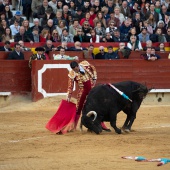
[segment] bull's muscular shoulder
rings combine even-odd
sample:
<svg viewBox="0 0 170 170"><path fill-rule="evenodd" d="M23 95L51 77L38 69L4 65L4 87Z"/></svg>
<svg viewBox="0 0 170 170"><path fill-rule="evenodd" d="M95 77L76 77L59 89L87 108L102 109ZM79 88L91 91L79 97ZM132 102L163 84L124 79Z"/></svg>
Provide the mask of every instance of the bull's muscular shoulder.
<svg viewBox="0 0 170 170"><path fill-rule="evenodd" d="M69 78L74 79L76 77L76 73L72 70L71 70L68 75Z"/></svg>
<svg viewBox="0 0 170 170"><path fill-rule="evenodd" d="M83 66L89 66L90 65L88 61L85 60L79 63L79 64Z"/></svg>

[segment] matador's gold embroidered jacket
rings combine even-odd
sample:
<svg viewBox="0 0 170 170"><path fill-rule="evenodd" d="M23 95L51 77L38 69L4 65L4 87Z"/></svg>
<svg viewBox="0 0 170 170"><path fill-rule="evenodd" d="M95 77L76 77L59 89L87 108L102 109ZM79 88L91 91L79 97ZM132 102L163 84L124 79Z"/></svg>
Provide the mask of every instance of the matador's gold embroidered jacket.
<svg viewBox="0 0 170 170"><path fill-rule="evenodd" d="M68 75L69 78L68 83L68 89L67 94L72 94L74 83L74 81L77 82L77 83L79 87L79 88L83 89L84 86L83 83L89 80L91 80L89 81L95 80L97 79L97 75L96 68L88 62L86 61L81 61L83 62L79 63L80 66L84 68L85 72L84 76L83 74L74 72L74 70L71 70Z"/></svg>

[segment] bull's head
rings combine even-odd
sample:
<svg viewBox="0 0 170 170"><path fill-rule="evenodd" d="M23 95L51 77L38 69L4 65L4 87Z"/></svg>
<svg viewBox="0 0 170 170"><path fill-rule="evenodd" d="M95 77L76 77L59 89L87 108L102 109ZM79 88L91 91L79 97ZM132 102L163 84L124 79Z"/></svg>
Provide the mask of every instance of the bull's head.
<svg viewBox="0 0 170 170"><path fill-rule="evenodd" d="M145 98L147 94L151 89L149 89L144 85L141 84L137 89L133 91L134 94L138 94L135 96L137 96L141 99L144 99Z"/></svg>
<svg viewBox="0 0 170 170"><path fill-rule="evenodd" d="M97 113L95 111L91 111L89 112L85 115L82 116L81 121L82 125L83 125L90 130L96 132L94 133L98 134L102 132L102 128L100 124L101 122L96 119L97 117Z"/></svg>

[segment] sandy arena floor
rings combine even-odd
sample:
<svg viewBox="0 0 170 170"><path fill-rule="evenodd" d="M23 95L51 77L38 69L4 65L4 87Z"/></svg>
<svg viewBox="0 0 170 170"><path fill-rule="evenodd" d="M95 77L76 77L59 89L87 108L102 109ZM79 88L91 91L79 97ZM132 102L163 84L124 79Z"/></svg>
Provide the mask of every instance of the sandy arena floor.
<svg viewBox="0 0 170 170"><path fill-rule="evenodd" d="M52 133L45 129L45 125L48 121L55 113L62 97L56 97L44 99L32 104L30 97L20 97L12 97L5 102L0 102L0 170L158 170L156 169L165 170L170 170L170 163L157 168L157 162L136 162L133 160L127 160L120 158L123 156L144 156L148 158L170 158L170 106L146 106L142 105L138 112L136 121L134 123L133 128L133 132L119 135L115 133L112 128L112 132L104 132L99 135L92 133L88 133L85 128L83 132L78 131L69 133L65 135L57 135ZM125 120L125 116L123 113L119 113L117 124L120 128ZM109 126L109 123L105 123Z"/></svg>

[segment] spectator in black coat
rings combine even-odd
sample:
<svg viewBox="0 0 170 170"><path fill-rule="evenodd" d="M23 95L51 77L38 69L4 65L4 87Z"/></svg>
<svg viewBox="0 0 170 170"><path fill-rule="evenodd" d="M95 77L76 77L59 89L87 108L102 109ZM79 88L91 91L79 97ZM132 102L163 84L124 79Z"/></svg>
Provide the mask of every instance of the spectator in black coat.
<svg viewBox="0 0 170 170"><path fill-rule="evenodd" d="M16 11L15 16L11 18L10 23L10 25L13 25L16 20L18 22L21 27L24 20L21 16L21 12L20 11Z"/></svg>
<svg viewBox="0 0 170 170"><path fill-rule="evenodd" d="M99 54L98 52L95 56L95 59L105 59L105 55L108 54L104 51L104 47L102 46L100 46L99 49Z"/></svg>
<svg viewBox="0 0 170 170"><path fill-rule="evenodd" d="M33 43L33 36L34 35L30 34L29 35L25 33L25 29L22 25L19 29L19 33L17 33L14 37L14 42L19 42L21 40L25 42L28 42Z"/></svg>
<svg viewBox="0 0 170 170"><path fill-rule="evenodd" d="M165 35L166 41L169 42L170 42L170 27L168 27L167 32Z"/></svg>
<svg viewBox="0 0 170 170"><path fill-rule="evenodd" d="M10 47L10 42L9 41L5 41L4 46L2 46L0 47L0 51L12 51L12 49Z"/></svg>
<svg viewBox="0 0 170 170"><path fill-rule="evenodd" d="M8 58L6 59L11 60L24 60L24 55L21 51L20 44L16 43L18 44L15 44L14 48L15 48L13 52L12 50L11 54L10 52Z"/></svg>

